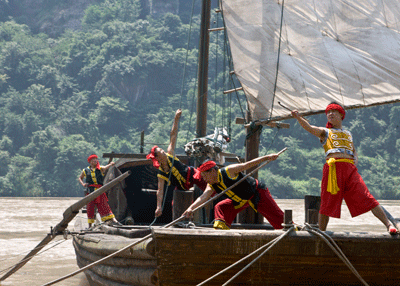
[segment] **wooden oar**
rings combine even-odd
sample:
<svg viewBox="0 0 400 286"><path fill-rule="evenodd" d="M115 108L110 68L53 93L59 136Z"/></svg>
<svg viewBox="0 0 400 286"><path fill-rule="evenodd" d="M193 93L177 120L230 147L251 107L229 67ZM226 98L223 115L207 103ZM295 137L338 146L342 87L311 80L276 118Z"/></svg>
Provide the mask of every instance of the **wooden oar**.
<svg viewBox="0 0 400 286"><path fill-rule="evenodd" d="M57 235L61 233L66 229L68 225L79 212L82 207L116 185L121 181L130 175L130 171L128 171L123 174L119 176L112 181L104 185L97 190L88 195L72 205L65 210L63 214L63 219L53 228L51 233L47 234L47 236L31 251L17 264L3 276L0 279L1 282L10 276L22 267L35 255Z"/></svg>
<svg viewBox="0 0 400 286"><path fill-rule="evenodd" d="M397 219L393 218L393 216L381 205L382 208L387 217L392 223L397 230L400 231L400 221Z"/></svg>
<svg viewBox="0 0 400 286"><path fill-rule="evenodd" d="M152 234L150 234L134 242L111 254L98 260L79 269L69 274L52 281L48 283L41 285L44 286L49 286L55 284L73 276L79 273L96 265L103 263L117 255L122 252L152 237ZM238 185L248 177L258 170L266 165L271 161L268 160L253 170L248 174L247 174L242 178L234 184L223 191L217 195L211 198L205 202L194 209L193 208L193 212L197 211L223 195L225 193L233 188ZM186 217L182 216L166 225L160 228L167 228L185 219ZM279 155L288 149L286 147L276 154Z"/></svg>

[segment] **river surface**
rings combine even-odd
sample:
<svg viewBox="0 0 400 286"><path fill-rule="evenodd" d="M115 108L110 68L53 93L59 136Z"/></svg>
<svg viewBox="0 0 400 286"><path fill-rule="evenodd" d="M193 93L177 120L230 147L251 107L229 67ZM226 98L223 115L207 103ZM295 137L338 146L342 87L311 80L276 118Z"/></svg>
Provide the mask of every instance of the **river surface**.
<svg viewBox="0 0 400 286"><path fill-rule="evenodd" d="M46 236L52 226L56 226L62 219L63 211L81 198L0 198L0 277L6 273L8 268L16 264ZM79 269L76 263L75 253L70 235L66 241L62 236L57 237L44 248L44 252L33 258L13 275L1 282L1 286L11 285L16 286L33 286L45 284ZM346 206L342 205L342 219L330 219L328 230L335 231L355 231L386 232L386 228L370 212L352 219ZM290 200L276 199L282 210L293 210L293 221L299 224L303 224L305 215L303 200ZM89 285L83 273L82 273L53 285L76 285L85 286ZM379 201L395 218L400 218L400 201ZM69 230L74 231L75 218L69 225ZM78 215L82 220L82 215Z"/></svg>

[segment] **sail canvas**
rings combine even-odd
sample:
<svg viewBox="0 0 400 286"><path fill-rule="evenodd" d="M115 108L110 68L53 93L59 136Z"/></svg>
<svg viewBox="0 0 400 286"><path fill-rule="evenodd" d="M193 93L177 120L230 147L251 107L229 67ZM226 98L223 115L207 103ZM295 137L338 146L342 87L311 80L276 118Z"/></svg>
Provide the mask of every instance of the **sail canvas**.
<svg viewBox="0 0 400 286"><path fill-rule="evenodd" d="M400 2L396 0L327 1L295 0L280 1L268 0L222 0L222 9L233 60L235 73L242 85L253 120L280 120L290 117L290 111L282 107L278 102L291 110L296 109L305 115L323 112L327 104L334 101L344 105L346 109L396 102L400 100L400 23Z"/></svg>

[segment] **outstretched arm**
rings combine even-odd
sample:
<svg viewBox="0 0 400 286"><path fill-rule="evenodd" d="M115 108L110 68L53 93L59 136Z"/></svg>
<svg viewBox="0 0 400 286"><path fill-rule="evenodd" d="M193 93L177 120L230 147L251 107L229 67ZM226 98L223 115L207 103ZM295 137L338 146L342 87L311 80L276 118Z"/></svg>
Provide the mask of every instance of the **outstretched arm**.
<svg viewBox="0 0 400 286"><path fill-rule="evenodd" d="M181 109L178 109L176 112L172 128L170 135L170 143L167 150L167 153L174 155L174 151L176 144L178 132L178 125L180 117L181 117L182 111Z"/></svg>
<svg viewBox="0 0 400 286"><path fill-rule="evenodd" d="M208 184L205 190L201 196L196 199L196 201L191 204L188 208L182 215L189 218L192 217L193 217L193 210L208 200L211 196L213 192L214 192L210 186Z"/></svg>
<svg viewBox="0 0 400 286"><path fill-rule="evenodd" d="M261 163L268 160L268 161L272 161L277 159L279 155L277 154L271 154L263 156L262 156L241 164L237 164L227 165L226 169L232 177L234 177L239 173L246 170L257 166Z"/></svg>
<svg viewBox="0 0 400 286"><path fill-rule="evenodd" d="M311 125L308 121L301 116L299 114L297 110L292 110L294 111L291 111L292 116L297 119L300 125L307 131L313 135L321 139L324 139L324 128Z"/></svg>
<svg viewBox="0 0 400 286"><path fill-rule="evenodd" d="M112 166L115 165L115 162L112 162L107 165L105 166L100 166L100 168L103 172L107 170Z"/></svg>

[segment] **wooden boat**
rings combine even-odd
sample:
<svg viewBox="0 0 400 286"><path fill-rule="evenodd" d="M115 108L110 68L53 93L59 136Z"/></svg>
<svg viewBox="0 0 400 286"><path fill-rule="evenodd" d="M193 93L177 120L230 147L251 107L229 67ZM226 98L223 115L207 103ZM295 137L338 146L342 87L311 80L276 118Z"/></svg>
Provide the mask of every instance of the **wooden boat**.
<svg viewBox="0 0 400 286"><path fill-rule="evenodd" d="M276 238L282 235L285 231L276 231L236 229L229 231L220 231L203 228L187 229L167 228L153 228L151 238L107 262L90 268L85 273L91 285L197 285ZM292 231L258 260L248 269L232 281L231 285L289 285L363 285L359 279L322 239L306 231ZM369 233L333 232L326 233L332 237L362 278L370 285L399 285L400 270L398 259L400 252L400 239L386 234ZM148 234L151 230L129 229L117 229L103 226L104 234L87 234L74 236L74 245L77 255L78 266L83 267L125 246L135 240L135 236ZM259 255L258 253L208 282L204 285L222 285Z"/></svg>
<svg viewBox="0 0 400 286"><path fill-rule="evenodd" d="M400 59L397 52L400 35L396 24L400 22L400 4L395 1L384 2L362 0L355 2L335 1L291 1L288 5L283 1L261 0L220 0L234 65L234 73L242 86L233 90L243 90L247 98L248 118L239 120L249 130L257 125L280 126L277 122L291 117L290 110L297 109L303 116L323 113L326 105L332 101L340 102L348 109L400 102ZM249 211L237 221L242 228L228 231L216 231L198 224L194 229L156 226L149 230L145 227L131 226L115 227L101 226L95 230L103 233L84 233L73 237L79 267L84 267L132 243L143 242L103 263L84 270L91 285L198 285L274 239L281 238L272 248L232 281L231 285L400 285L400 266L398 260L400 249L400 237L374 233L325 232L333 241L311 229L298 231L271 231L263 229L246 229L245 222L256 221L257 217ZM137 203L134 207L126 200L135 224L148 224L152 221L156 201L154 196L148 201L143 197L152 196L151 192L144 192L141 184L135 193ZM207 111L207 61L199 60L197 136L205 136ZM202 58L208 58L208 39L210 15L210 0L203 0L199 53ZM251 257L208 281L206 285L222 285L256 257ZM246 161L258 156L259 132L254 132L246 141ZM118 167L121 171L147 163L143 160L130 160L123 155L125 161L120 163ZM134 188L132 178L127 180L127 189ZM167 209L168 216L172 216L172 211ZM171 198L167 199L166 206L170 204ZM265 226L258 221L259 228ZM122 217L127 215L123 210Z"/></svg>

